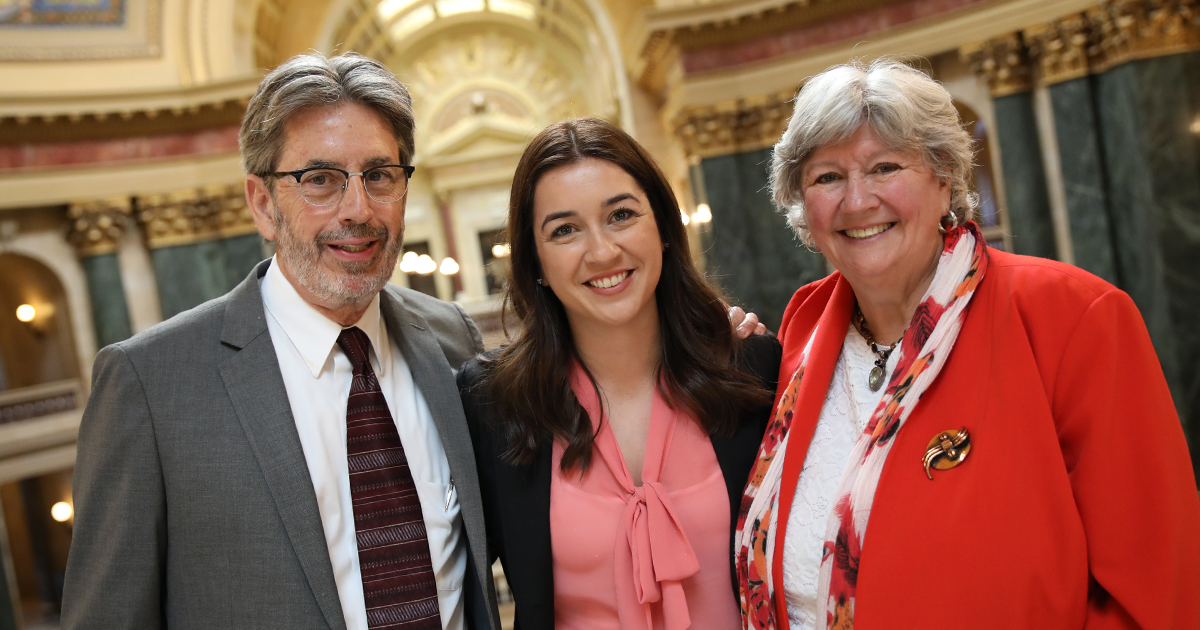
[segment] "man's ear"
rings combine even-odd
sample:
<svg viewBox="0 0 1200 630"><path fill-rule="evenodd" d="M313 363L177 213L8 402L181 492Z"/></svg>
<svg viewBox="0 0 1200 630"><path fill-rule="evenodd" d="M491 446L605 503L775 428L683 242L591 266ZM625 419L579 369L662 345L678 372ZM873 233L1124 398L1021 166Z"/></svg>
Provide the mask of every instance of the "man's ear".
<svg viewBox="0 0 1200 630"><path fill-rule="evenodd" d="M256 175L247 175L245 184L246 198L257 228L265 240L272 241L276 239L274 216L274 203L271 192L263 178Z"/></svg>

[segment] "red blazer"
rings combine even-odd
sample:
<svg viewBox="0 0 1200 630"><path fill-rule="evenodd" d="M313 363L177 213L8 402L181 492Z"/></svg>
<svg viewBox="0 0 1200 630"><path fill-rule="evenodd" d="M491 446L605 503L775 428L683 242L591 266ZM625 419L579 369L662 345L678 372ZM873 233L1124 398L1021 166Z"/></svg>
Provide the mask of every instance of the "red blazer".
<svg viewBox="0 0 1200 630"><path fill-rule="evenodd" d="M1200 628L1200 502L1180 421L1140 313L1125 293L1078 268L1047 260L988 250L991 262L971 304L951 356L898 435L881 475L865 537L858 576L855 624L858 629L1013 628ZM794 374L798 357L816 323L821 324L799 395L786 454L778 523L787 523L796 486L855 302L849 282L836 273L797 291L787 307L779 333L784 349L778 388L782 392ZM961 466L926 477L921 462L929 441L940 431L965 427L969 430L973 448ZM784 527L778 528L774 569L777 617L786 628L782 562Z"/></svg>

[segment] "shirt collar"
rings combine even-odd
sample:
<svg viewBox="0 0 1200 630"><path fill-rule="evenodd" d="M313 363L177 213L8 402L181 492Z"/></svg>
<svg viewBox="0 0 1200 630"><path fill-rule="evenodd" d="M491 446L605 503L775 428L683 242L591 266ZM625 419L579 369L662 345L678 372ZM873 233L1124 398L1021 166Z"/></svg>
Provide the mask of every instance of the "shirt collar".
<svg viewBox="0 0 1200 630"><path fill-rule="evenodd" d="M302 357L314 378L318 378L336 345L342 326L321 313L301 297L289 280L282 274L277 260L274 256L261 284L261 289L264 305L277 322ZM383 376L390 359L390 349L380 311L380 296L376 294L366 310L355 325L367 335L371 343L372 366L378 376Z"/></svg>

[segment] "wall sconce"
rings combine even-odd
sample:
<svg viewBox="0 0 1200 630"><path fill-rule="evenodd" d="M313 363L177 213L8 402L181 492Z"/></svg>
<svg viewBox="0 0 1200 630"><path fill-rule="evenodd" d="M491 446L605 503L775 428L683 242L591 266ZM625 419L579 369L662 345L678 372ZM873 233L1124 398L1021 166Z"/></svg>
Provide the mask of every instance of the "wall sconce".
<svg viewBox="0 0 1200 630"><path fill-rule="evenodd" d="M681 210L681 221L684 226L688 226L692 220L687 213Z"/></svg>
<svg viewBox="0 0 1200 630"><path fill-rule="evenodd" d="M40 338L45 334L44 326L46 317L51 314L44 309L40 312L33 305L25 303L18 306L15 313L18 320L27 326L36 338ZM41 316L42 322L38 322L39 316Z"/></svg>
<svg viewBox="0 0 1200 630"><path fill-rule="evenodd" d="M711 209L707 203L701 203L697 205L696 210L691 216L691 220L697 223L709 223L712 219Z"/></svg>
<svg viewBox="0 0 1200 630"><path fill-rule="evenodd" d="M1189 130L1194 134L1200 134L1200 113L1194 119L1190 125Z"/></svg>
<svg viewBox="0 0 1200 630"><path fill-rule="evenodd" d="M491 251L494 258L503 258L511 255L511 246L507 243L500 243L492 246Z"/></svg>
<svg viewBox="0 0 1200 630"><path fill-rule="evenodd" d="M440 272L445 275L453 275L459 272L460 266L453 258L447 257L442 262L439 268Z"/></svg>
<svg viewBox="0 0 1200 630"><path fill-rule="evenodd" d="M73 507L68 503L60 501L54 504L51 508L51 515L54 520L63 524L73 518Z"/></svg>

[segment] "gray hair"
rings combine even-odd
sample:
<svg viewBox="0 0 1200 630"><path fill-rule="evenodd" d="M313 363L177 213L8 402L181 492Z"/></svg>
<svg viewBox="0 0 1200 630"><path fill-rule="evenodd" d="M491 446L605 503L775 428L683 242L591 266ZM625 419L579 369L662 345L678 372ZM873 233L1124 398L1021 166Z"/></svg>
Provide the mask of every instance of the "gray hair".
<svg viewBox="0 0 1200 630"><path fill-rule="evenodd" d="M846 140L866 123L889 149L920 154L931 168L951 189L951 206L960 223L974 217L979 198L969 190L974 158L972 139L963 127L950 95L940 84L922 72L896 60L877 60L868 66L856 63L835 66L807 80L794 101L794 110L787 128L773 150L770 183L775 203L786 212L788 223L803 241L808 237L802 186L802 171L807 160L820 148Z"/></svg>
<svg viewBox="0 0 1200 630"><path fill-rule="evenodd" d="M370 108L379 113L391 127L398 145L401 164L409 164L414 150L414 122L411 99L407 90L387 67L375 60L356 53L348 53L328 58L319 52L294 56L277 67L266 76L249 102L239 134L239 144L245 173L261 176L274 172L283 150L283 130L287 120L298 113L311 108L329 106L341 102L351 102Z"/></svg>

